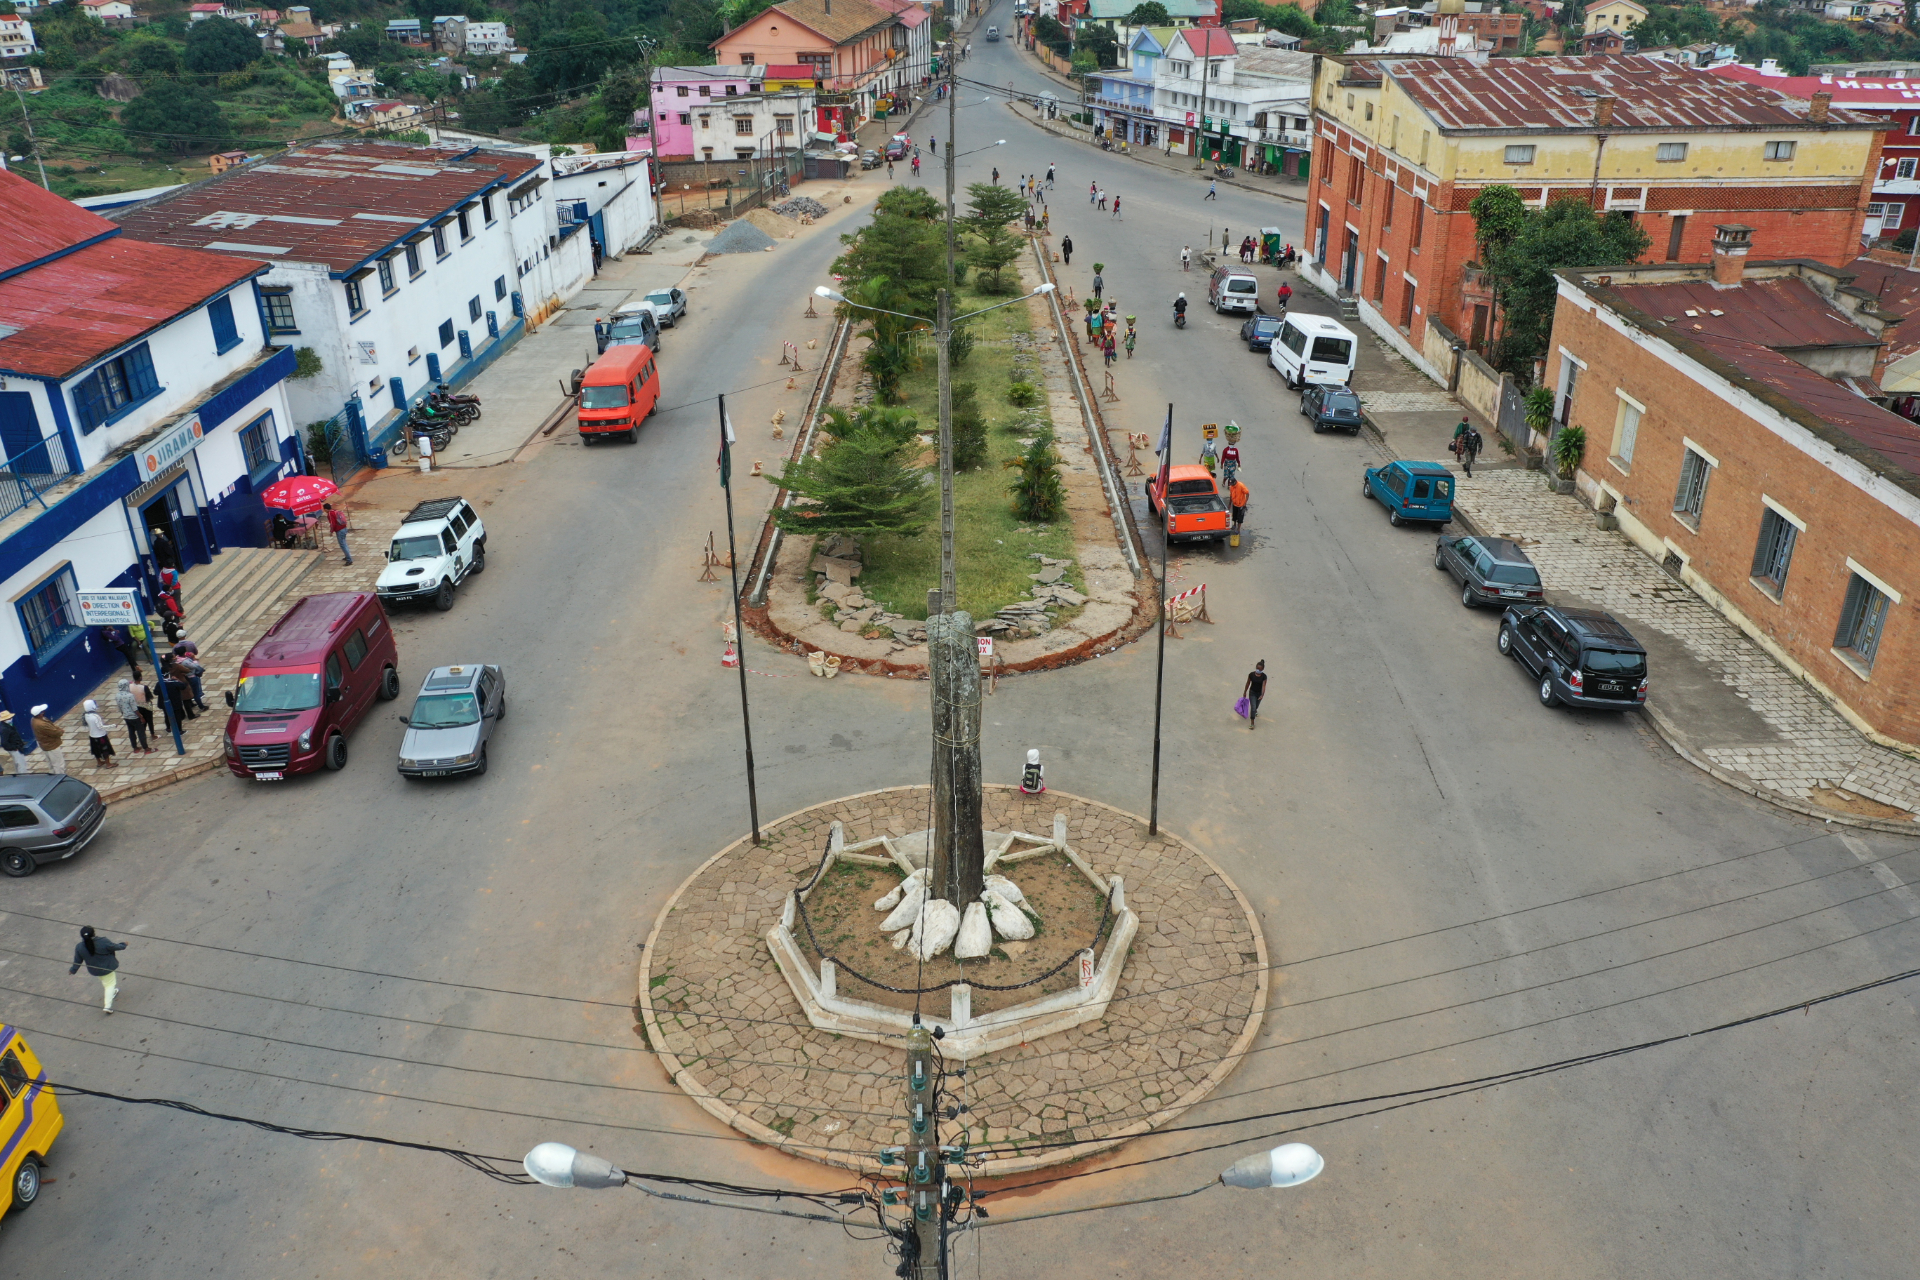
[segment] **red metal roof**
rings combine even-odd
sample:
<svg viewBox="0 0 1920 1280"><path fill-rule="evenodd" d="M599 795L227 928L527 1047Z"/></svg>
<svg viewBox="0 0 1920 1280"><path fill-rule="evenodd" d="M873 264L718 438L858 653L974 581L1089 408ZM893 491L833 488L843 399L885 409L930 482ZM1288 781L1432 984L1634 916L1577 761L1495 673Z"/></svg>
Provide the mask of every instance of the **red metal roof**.
<svg viewBox="0 0 1920 1280"><path fill-rule="evenodd" d="M1444 128L1460 130L1553 129L1594 130L1596 98L1611 96L1615 101L1611 131L1636 128L1676 133L1698 130L1795 126L1810 128L1805 104L1781 92L1692 67L1641 56L1580 56L1539 58L1495 58L1479 66L1461 58L1426 58L1384 63L1381 68ZM1885 127L1877 117L1835 107L1829 114L1830 127Z"/></svg>
<svg viewBox="0 0 1920 1280"><path fill-rule="evenodd" d="M1920 349L1920 287L1920 271L1864 257L1851 263L1849 269L1856 274L1853 286L1874 295L1881 309L1906 318L1906 322L1892 330L1892 340L1888 346L1889 359L1898 359Z"/></svg>
<svg viewBox="0 0 1920 1280"><path fill-rule="evenodd" d="M0 283L0 369L24 375L64 377L265 269L264 264L223 255L145 243L120 235L112 224L13 174L0 172L0 244L6 248L5 269L16 271ZM51 257L104 231L117 233L86 247ZM23 259L20 245L29 238L36 253ZM64 228L59 244L50 243L55 228ZM21 271L25 261L51 259Z"/></svg>
<svg viewBox="0 0 1920 1280"><path fill-rule="evenodd" d="M1177 38L1186 44L1196 57L1233 57L1238 50L1229 32L1217 27L1193 27L1180 30Z"/></svg>
<svg viewBox="0 0 1920 1280"><path fill-rule="evenodd" d="M1718 288L1708 280L1649 285L1616 284L1612 289L1624 302L1690 336L1712 333L1741 338L1775 350L1843 346L1879 346L1878 339L1851 321L1799 278L1744 281L1737 289Z"/></svg>
<svg viewBox="0 0 1920 1280"><path fill-rule="evenodd" d="M540 166L537 157L516 153L440 148L385 142L312 143L278 157L186 186L155 200L116 212L115 219L132 238L266 259L325 263L333 273L344 273L491 188L514 183Z"/></svg>

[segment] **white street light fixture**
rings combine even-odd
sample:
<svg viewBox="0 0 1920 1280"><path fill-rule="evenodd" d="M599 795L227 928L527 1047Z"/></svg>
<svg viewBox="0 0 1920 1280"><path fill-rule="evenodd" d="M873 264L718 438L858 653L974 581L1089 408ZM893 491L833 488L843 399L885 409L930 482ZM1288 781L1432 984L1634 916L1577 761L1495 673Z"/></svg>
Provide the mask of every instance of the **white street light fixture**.
<svg viewBox="0 0 1920 1280"><path fill-rule="evenodd" d="M1266 1152L1253 1154L1240 1160L1219 1175L1219 1182L1229 1186L1249 1189L1286 1188L1300 1185L1315 1178L1325 1167L1325 1160L1313 1147L1300 1143L1288 1143Z"/></svg>
<svg viewBox="0 0 1920 1280"><path fill-rule="evenodd" d="M816 287L814 291L815 295L820 297L838 302L843 302L847 301L842 294L824 285Z"/></svg>
<svg viewBox="0 0 1920 1280"><path fill-rule="evenodd" d="M528 1174L541 1184L559 1188L606 1189L625 1185L627 1174L602 1158L582 1153L562 1143L547 1142L538 1145L524 1157L523 1164Z"/></svg>

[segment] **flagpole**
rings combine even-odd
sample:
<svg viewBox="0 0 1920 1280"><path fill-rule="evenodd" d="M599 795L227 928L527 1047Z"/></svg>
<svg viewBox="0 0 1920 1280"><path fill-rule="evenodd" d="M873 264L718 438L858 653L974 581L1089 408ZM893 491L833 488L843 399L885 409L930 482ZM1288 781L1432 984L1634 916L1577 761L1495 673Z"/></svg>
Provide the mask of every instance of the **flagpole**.
<svg viewBox="0 0 1920 1280"><path fill-rule="evenodd" d="M1161 461L1158 476L1162 489L1163 542L1157 591L1158 641L1149 835L1157 838L1158 801L1160 778L1162 717L1165 657L1167 568L1170 533L1170 505L1167 493L1167 482L1170 469L1173 404L1169 403L1161 440Z"/></svg>
<svg viewBox="0 0 1920 1280"><path fill-rule="evenodd" d="M723 395L719 398L721 444L720 457L720 477L725 499L729 545L729 565L732 582L732 597L735 627L736 665L739 678L745 753L747 786L753 842L756 846L762 843L757 813L757 800L744 651L744 637L730 480L731 472L730 448L733 440Z"/></svg>

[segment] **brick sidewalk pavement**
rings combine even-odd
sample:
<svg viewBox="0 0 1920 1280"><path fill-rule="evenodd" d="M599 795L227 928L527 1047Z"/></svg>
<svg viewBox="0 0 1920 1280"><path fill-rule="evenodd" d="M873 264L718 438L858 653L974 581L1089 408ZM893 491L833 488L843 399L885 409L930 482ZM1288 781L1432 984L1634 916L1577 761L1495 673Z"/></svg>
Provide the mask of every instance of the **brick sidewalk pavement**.
<svg viewBox="0 0 1920 1280"><path fill-rule="evenodd" d="M132 755L127 729L113 702L118 681L129 674L123 664L91 693L108 725L117 763L112 769L96 765L89 753L88 740L79 704L60 722L66 733L64 749L69 772L93 784L109 802L128 798L222 767L224 734L228 713L220 694L236 684L240 663L264 629L299 597L332 592L370 590L385 562L385 550L404 513L397 510L362 510L349 503L352 526L348 541L357 556L352 567L343 563L331 539L319 554L322 562L287 589L257 602L241 624L217 645L203 646L198 657L207 669L202 683L210 709L183 725L184 754L177 754L158 707L151 755ZM31 772L50 772L47 756L37 751L31 758ZM158 697L156 674L143 654L140 669ZM183 635L193 639L195 617L189 613ZM155 628L155 645L165 654L164 636ZM213 567L201 566L197 572L210 573Z"/></svg>
<svg viewBox="0 0 1920 1280"><path fill-rule="evenodd" d="M1920 762L1874 743L1689 588L1673 579L1620 533L1597 529L1593 513L1575 497L1549 493L1539 472L1493 469L1459 481L1457 508L1479 531L1522 541L1549 589L1669 636L1705 673L1707 680L1662 678L1662 655L1652 642L1653 684L1648 710L1661 734L1684 755L1731 783L1769 799L1794 801L1791 807L1817 806L1820 816L1907 819L1848 802L1845 792L1909 814L1920 813Z"/></svg>

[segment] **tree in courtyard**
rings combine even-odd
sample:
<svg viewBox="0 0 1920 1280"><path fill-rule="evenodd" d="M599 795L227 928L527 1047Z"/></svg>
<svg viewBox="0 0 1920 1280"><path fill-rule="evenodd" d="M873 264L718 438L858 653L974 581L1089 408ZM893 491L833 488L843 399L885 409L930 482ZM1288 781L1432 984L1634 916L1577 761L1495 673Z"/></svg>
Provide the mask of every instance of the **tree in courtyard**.
<svg viewBox="0 0 1920 1280"><path fill-rule="evenodd" d="M967 259L976 271L976 287L981 293L996 294L1011 291L1006 271L1020 255L1020 243L1008 224L1024 216L1026 201L1010 188L990 183L975 183L968 186L970 215L966 218L967 226L977 239L967 250Z"/></svg>
<svg viewBox="0 0 1920 1280"><path fill-rule="evenodd" d="M942 215L942 204L927 188L917 186L900 185L889 188L876 202L876 212L926 221L938 221Z"/></svg>
<svg viewBox="0 0 1920 1280"><path fill-rule="evenodd" d="M193 24L187 32L182 60L184 67L191 72L204 74L237 71L261 57L261 42L243 24L219 17L213 17Z"/></svg>
<svg viewBox="0 0 1920 1280"><path fill-rule="evenodd" d="M780 476L767 476L770 481L793 492L802 501L774 513L777 525L788 532L811 535L844 534L860 538L885 533L913 538L925 530L938 493L928 482L927 473L907 462L908 444L876 426L856 426L848 435L835 437L818 453L788 464Z"/></svg>
<svg viewBox="0 0 1920 1280"><path fill-rule="evenodd" d="M1145 0L1128 13L1125 24L1132 27L1169 25L1171 21L1170 15L1161 0Z"/></svg>
<svg viewBox="0 0 1920 1280"><path fill-rule="evenodd" d="M845 287L845 296L857 306L851 308L853 316L869 326L858 334L870 342L862 358L862 365L872 379L876 399L885 404L897 404L901 398L900 383L914 365L913 332L931 329L931 322L915 314L915 300L889 277L875 276Z"/></svg>
<svg viewBox="0 0 1920 1280"><path fill-rule="evenodd" d="M137 147L149 150L170 150L177 153L220 150L234 141L233 128L207 90L175 80L165 79L150 83L145 92L121 110L120 123Z"/></svg>
<svg viewBox="0 0 1920 1280"><path fill-rule="evenodd" d="M1483 251L1503 321L1494 364L1520 377L1530 377L1533 362L1546 351L1558 292L1555 270L1625 265L1637 261L1649 247L1650 237L1625 213L1597 213L1583 195L1553 201L1543 209L1526 211L1517 233Z"/></svg>
<svg viewBox="0 0 1920 1280"><path fill-rule="evenodd" d="M1092 53L1099 68L1112 68L1118 66L1119 52L1117 37L1111 28L1097 23L1091 23L1079 28L1076 47L1078 52Z"/></svg>

